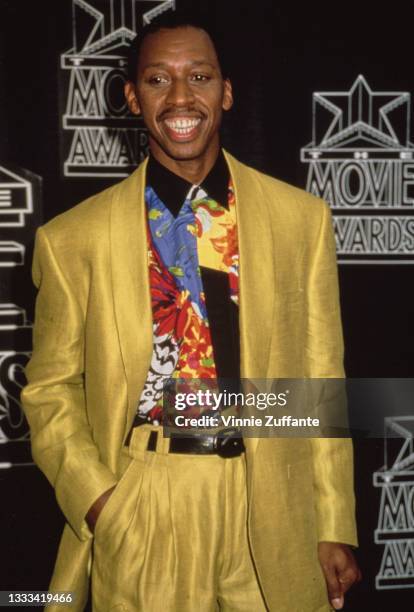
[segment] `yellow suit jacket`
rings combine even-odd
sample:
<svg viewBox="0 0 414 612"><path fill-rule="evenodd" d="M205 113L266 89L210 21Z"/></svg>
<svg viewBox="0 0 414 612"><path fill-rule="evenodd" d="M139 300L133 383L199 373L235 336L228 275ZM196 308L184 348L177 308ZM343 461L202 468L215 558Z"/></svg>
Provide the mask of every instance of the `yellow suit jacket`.
<svg viewBox="0 0 414 612"><path fill-rule="evenodd" d="M57 500L67 520L50 589L74 590L78 601L73 609L82 611L87 591L92 536L83 518L94 501L117 482L119 450L130 427L147 374L152 352L152 318L148 275L144 194L146 161L130 177L59 216L37 231L32 277L39 290L36 305L33 356L27 367L28 384L22 392L22 403L30 425L34 460L55 488ZM249 168L225 153L235 187L240 257L240 316L241 372L244 378L343 377L343 354L334 241L329 207L322 201L298 189ZM317 541L322 540L356 544L354 513L352 447L347 439L301 439L247 439L246 457L248 470L249 532L255 564L269 610L277 612L320 612L329 610L324 580L317 560Z"/></svg>

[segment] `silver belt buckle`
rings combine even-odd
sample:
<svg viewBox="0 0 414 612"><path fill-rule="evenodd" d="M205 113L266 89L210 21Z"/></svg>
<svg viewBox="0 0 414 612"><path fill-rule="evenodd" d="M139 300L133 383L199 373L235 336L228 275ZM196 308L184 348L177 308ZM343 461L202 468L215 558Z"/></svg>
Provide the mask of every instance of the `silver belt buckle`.
<svg viewBox="0 0 414 612"><path fill-rule="evenodd" d="M216 436L214 442L214 448L219 456L223 458L231 458L239 456L245 451L243 440L240 431L234 428L230 428L220 431Z"/></svg>

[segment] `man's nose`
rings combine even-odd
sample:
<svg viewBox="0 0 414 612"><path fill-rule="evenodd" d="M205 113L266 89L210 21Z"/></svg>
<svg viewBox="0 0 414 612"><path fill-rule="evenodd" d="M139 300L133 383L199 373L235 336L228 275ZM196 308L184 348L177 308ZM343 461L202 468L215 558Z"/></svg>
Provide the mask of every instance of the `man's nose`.
<svg viewBox="0 0 414 612"><path fill-rule="evenodd" d="M185 106L189 104L194 101L194 94L192 90L190 85L186 79L177 79L172 81L168 93L167 99L167 103L176 106Z"/></svg>

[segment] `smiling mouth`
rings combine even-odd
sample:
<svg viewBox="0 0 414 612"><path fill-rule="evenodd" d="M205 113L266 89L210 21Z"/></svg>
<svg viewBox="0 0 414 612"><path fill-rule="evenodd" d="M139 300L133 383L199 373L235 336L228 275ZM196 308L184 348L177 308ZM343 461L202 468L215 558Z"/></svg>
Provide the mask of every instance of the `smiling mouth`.
<svg viewBox="0 0 414 612"><path fill-rule="evenodd" d="M164 122L172 136L179 139L191 137L197 132L197 129L201 122L200 118L179 118L175 119L165 119Z"/></svg>

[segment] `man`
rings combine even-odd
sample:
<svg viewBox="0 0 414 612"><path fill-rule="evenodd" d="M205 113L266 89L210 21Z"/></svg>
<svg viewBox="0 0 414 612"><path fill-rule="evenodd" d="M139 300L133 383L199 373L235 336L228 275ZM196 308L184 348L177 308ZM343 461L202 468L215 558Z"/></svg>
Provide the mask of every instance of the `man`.
<svg viewBox="0 0 414 612"><path fill-rule="evenodd" d="M230 450L215 438L190 436L166 439L161 431L160 389L166 377L202 378L239 377L254 379L342 377L342 344L334 244L328 206L306 193L248 168L220 149L219 130L223 113L232 107L232 89L208 29L193 18L176 13L162 16L146 28L131 53L130 75L125 91L131 113L142 116L149 132L150 156L128 179L54 219L37 232L33 272L38 291L33 356L27 369L28 384L21 397L31 427L33 457L55 488L58 501L67 519L50 589L75 591L75 611L84 609L90 573L92 577L92 604L95 611L124 610L187 612L221 609L229 611L320 612L342 607L344 593L360 575L348 545L356 545L352 482L352 450L348 439L232 439Z"/></svg>

